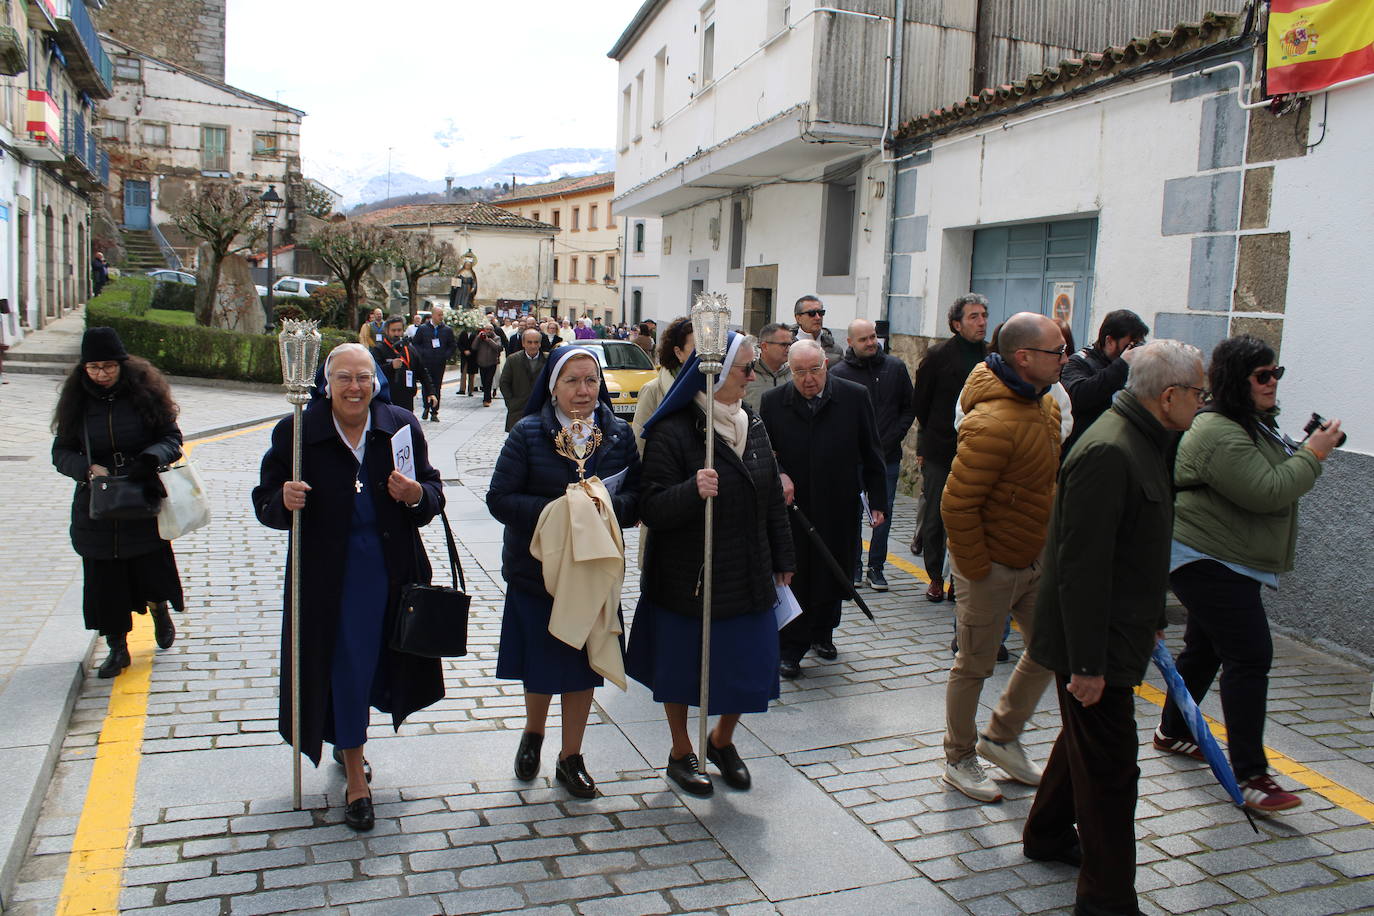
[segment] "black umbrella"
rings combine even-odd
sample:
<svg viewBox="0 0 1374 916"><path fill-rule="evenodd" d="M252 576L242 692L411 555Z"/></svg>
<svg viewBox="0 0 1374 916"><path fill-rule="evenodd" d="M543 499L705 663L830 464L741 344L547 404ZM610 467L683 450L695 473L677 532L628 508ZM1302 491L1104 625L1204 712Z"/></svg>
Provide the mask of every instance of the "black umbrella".
<svg viewBox="0 0 1374 916"><path fill-rule="evenodd" d="M820 556L825 560L826 564L843 586L849 598L854 601L870 621L877 625L873 614L854 587L851 576L846 574L829 550L820 534L795 502L787 508L794 513L797 521L809 536Z"/></svg>

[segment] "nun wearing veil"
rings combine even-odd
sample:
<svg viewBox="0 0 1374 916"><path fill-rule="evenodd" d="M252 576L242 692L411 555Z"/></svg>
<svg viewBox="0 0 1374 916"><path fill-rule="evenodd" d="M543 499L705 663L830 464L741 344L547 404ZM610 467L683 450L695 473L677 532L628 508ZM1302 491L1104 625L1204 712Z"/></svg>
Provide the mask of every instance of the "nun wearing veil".
<svg viewBox="0 0 1374 916"><path fill-rule="evenodd" d="M720 716L703 751L730 788L750 788L750 773L733 745L733 733L742 713L764 712L779 693L779 645L776 619L777 587L790 583L794 567L793 545L776 461L763 422L741 401L753 372L754 348L745 335L731 332L723 369L709 397L697 354L691 356L645 427L640 512L648 537L639 602L634 617L626 659L626 673L652 690L654 699L664 704L672 740L666 774L688 793L704 796L713 793L712 778L700 772L688 728L688 707L699 706L706 498L715 496L709 714ZM716 468L705 469L705 435L708 419L715 437Z"/></svg>
<svg viewBox="0 0 1374 916"><path fill-rule="evenodd" d="M569 453L583 453L585 477L600 479L614 514L606 519L622 528L638 524L639 459L630 424L614 415L596 354L588 347L564 346L553 352L535 382L523 417L512 427L494 469L486 500L491 515L505 526L501 570L507 584L496 677L523 681L527 721L515 756L515 777L526 782L538 774L548 709L555 693L562 698L561 749L555 771L556 778L575 798L595 797L596 784L585 768L581 745L595 688L603 684L602 672L622 670L618 589L623 577L623 544L614 588L610 646L589 641L579 648L550 633L551 625L560 632L545 562L553 560L536 543L552 504L579 480L578 463ZM559 582L558 605L577 614L595 616L608 597L589 587L584 594ZM610 666L598 663L598 651L613 654Z"/></svg>

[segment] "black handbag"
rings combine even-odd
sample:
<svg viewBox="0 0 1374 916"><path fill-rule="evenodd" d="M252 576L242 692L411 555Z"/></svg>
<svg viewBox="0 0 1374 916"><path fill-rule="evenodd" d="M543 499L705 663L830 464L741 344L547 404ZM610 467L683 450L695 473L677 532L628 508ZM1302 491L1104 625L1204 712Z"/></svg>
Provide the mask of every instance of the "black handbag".
<svg viewBox="0 0 1374 916"><path fill-rule="evenodd" d="M470 601L451 529L445 514L441 512L451 569L452 587L415 583L403 585L391 633L390 648L396 651L427 658L461 657L467 655L467 635Z"/></svg>
<svg viewBox="0 0 1374 916"><path fill-rule="evenodd" d="M125 475L113 473L105 476L93 477L87 482L90 489L89 514L93 520L133 520L154 518L160 513L162 498L149 495L148 481L135 479ZM93 460L88 428L83 424L83 434L88 462ZM115 451L116 471L123 466L122 455Z"/></svg>

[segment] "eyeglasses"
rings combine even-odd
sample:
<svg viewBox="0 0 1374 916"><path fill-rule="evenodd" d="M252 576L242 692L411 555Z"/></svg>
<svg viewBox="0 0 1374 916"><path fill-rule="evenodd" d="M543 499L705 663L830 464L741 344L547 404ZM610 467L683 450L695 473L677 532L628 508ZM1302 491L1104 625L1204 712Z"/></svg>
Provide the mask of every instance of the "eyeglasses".
<svg viewBox="0 0 1374 916"><path fill-rule="evenodd" d="M332 377L333 381L338 385L344 387L350 386L356 383L365 387L369 387L373 384L374 376L372 373L364 372L356 375L345 373L335 373Z"/></svg>
<svg viewBox="0 0 1374 916"><path fill-rule="evenodd" d="M1276 381L1282 378L1286 370L1284 366L1279 366L1272 369L1259 369L1252 373L1252 377L1261 385L1269 384L1271 380Z"/></svg>
<svg viewBox="0 0 1374 916"><path fill-rule="evenodd" d="M823 365L805 369L793 369L792 374L796 377L818 376L826 368Z"/></svg>
<svg viewBox="0 0 1374 916"><path fill-rule="evenodd" d="M1173 386L1190 390L1197 393L1199 401L1204 404L1210 404L1213 396L1211 391L1203 388L1179 383Z"/></svg>
<svg viewBox="0 0 1374 916"><path fill-rule="evenodd" d="M762 341L761 344L780 347L786 349L791 347L795 341Z"/></svg>
<svg viewBox="0 0 1374 916"><path fill-rule="evenodd" d="M93 375L98 374L111 374L117 372L119 368L119 362L105 362L101 363L86 363L85 368L88 373Z"/></svg>
<svg viewBox="0 0 1374 916"><path fill-rule="evenodd" d="M750 363L745 365L732 367L732 369L738 370L743 376L747 377L755 374L756 370L753 364Z"/></svg>
<svg viewBox="0 0 1374 916"><path fill-rule="evenodd" d="M1017 349L1027 350L1044 353L1061 357L1067 352L1067 344L1061 344L1058 348L1052 349L1048 349L1032 347L1023 347Z"/></svg>
<svg viewBox="0 0 1374 916"><path fill-rule="evenodd" d="M826 309L811 309L795 313L798 315L804 315L810 317L823 317L826 313Z"/></svg>

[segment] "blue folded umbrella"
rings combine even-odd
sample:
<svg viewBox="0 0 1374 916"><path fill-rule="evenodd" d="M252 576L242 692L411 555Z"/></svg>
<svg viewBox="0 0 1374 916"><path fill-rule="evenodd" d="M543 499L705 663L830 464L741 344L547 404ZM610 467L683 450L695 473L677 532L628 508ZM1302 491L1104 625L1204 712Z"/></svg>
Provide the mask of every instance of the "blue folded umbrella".
<svg viewBox="0 0 1374 916"><path fill-rule="evenodd" d="M1175 665L1174 660L1162 641L1156 641L1152 654L1152 660L1164 678L1169 696L1179 708L1195 740L1219 782L1236 804L1245 814L1253 830L1258 831L1244 803L1244 798L1227 756L1218 743L1200 708L1192 697Z"/></svg>

